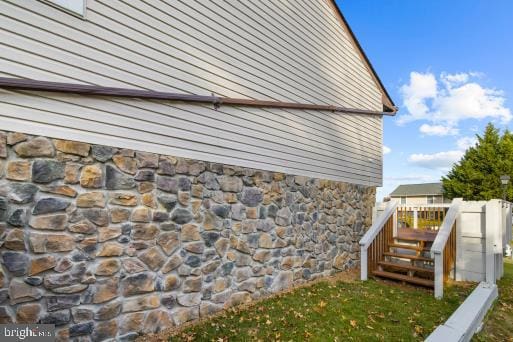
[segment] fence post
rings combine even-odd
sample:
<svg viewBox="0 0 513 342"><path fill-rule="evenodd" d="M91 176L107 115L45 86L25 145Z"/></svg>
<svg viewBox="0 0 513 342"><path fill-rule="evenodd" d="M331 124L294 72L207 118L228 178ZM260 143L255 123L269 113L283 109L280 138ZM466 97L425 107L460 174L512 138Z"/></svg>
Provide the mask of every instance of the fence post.
<svg viewBox="0 0 513 342"><path fill-rule="evenodd" d="M486 283L495 284L496 278L496 263L497 235L502 233L500 224L501 220L502 212L499 200L491 200L486 203L485 210L485 265ZM502 246L500 246L501 250Z"/></svg>
<svg viewBox="0 0 513 342"><path fill-rule="evenodd" d="M413 228L416 229L418 228L418 210L419 209L415 208L413 210Z"/></svg>

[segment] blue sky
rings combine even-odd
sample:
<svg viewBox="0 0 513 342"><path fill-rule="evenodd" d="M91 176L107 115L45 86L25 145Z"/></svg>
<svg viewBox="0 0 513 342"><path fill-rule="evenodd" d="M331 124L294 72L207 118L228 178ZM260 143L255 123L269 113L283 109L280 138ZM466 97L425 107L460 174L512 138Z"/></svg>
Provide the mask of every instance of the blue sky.
<svg viewBox="0 0 513 342"><path fill-rule="evenodd" d="M378 191L377 200L388 194L399 184L438 181L461 156L466 147L474 143L475 133L481 133L488 122L493 121L500 129L513 128L513 0L414 0L337 0L339 6L390 94L400 109L396 117L384 119L384 142L387 152L384 156L384 184Z"/></svg>

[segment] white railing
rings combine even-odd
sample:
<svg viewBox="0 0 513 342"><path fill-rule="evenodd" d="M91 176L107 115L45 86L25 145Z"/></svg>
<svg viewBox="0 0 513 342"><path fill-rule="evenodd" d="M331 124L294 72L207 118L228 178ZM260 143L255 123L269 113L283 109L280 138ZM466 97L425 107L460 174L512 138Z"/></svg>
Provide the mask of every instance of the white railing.
<svg viewBox="0 0 513 342"><path fill-rule="evenodd" d="M456 224L456 220L459 213L460 204L462 203L462 199L458 198L453 200L449 209L433 243L430 252L431 252L431 256L434 260L434 292L436 298L443 298L443 286L446 275L451 270L443 268L448 268L449 265L448 260L448 255L443 255L449 253L455 253L453 251L449 251L447 247L447 243L450 238L455 235ZM455 261L455 255L453 255L454 259Z"/></svg>
<svg viewBox="0 0 513 342"><path fill-rule="evenodd" d="M383 229L387 223L392 217L393 223L393 231L396 232L396 226L397 222L396 217L396 210L398 203L394 201L390 201L384 210L375 221L359 242L360 246L361 254L361 280L368 280L368 267L369 263L368 254L368 250L371 245L374 241L376 237ZM382 240L385 242L387 240Z"/></svg>

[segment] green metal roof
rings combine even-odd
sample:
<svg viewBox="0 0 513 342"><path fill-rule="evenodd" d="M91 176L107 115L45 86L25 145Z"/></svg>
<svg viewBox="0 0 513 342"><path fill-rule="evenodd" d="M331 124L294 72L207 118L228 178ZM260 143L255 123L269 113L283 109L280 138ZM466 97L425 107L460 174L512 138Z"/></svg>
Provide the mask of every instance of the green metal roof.
<svg viewBox="0 0 513 342"><path fill-rule="evenodd" d="M442 195L442 183L424 183L420 184L407 184L399 185L390 195L391 197L402 196L414 196L437 195Z"/></svg>

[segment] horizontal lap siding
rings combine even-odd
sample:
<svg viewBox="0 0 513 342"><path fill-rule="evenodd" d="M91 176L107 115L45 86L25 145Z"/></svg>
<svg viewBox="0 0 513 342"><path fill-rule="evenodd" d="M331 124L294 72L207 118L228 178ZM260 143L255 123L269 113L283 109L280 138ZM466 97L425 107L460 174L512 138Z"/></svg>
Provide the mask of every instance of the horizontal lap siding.
<svg viewBox="0 0 513 342"><path fill-rule="evenodd" d="M358 109L381 110L381 94L328 3L322 0L314 2L260 1L146 1L102 0L89 1L86 21L67 15L39 1L0 1L0 75L5 76L207 95L212 93L222 96L340 105ZM0 96L0 124L32 133L44 132L76 139L104 143L107 138L113 145L130 147L131 140L142 149L199 159L380 186L382 167L382 118L377 116L351 115L327 112L222 106L217 112L210 107L171 102L74 96L48 93L1 91Z"/></svg>

